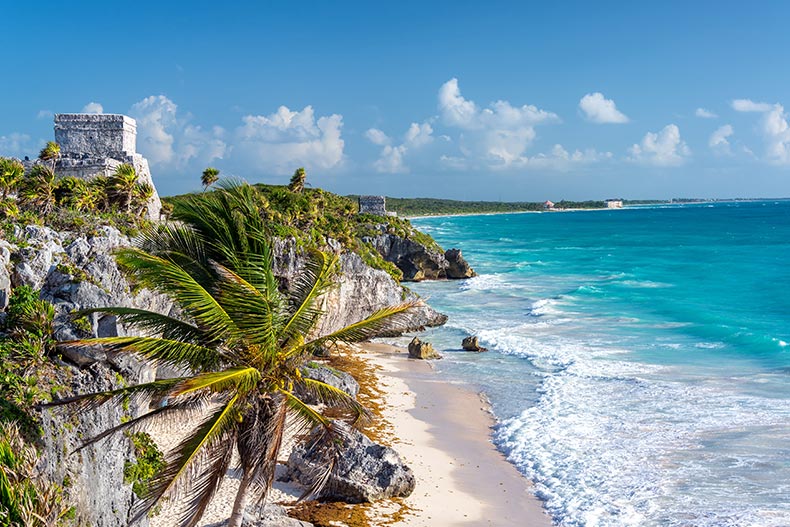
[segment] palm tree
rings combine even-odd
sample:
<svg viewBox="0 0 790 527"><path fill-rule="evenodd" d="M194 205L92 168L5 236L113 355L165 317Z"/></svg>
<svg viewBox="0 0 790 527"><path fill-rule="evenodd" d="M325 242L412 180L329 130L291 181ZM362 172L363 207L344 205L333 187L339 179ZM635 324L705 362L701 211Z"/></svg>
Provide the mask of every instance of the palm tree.
<svg viewBox="0 0 790 527"><path fill-rule="evenodd" d="M18 183L24 175L24 167L20 161L10 158L0 158L0 190L2 194L0 198L4 200L7 196L9 192L13 191Z"/></svg>
<svg viewBox="0 0 790 527"><path fill-rule="evenodd" d="M305 169L300 167L296 170L291 178L288 189L296 193L300 193L304 190L306 178L306 174Z"/></svg>
<svg viewBox="0 0 790 527"><path fill-rule="evenodd" d="M115 171L110 177L109 182L109 193L111 198L117 201L126 212L131 212L131 208L132 204L135 186L137 185L138 179L135 168L129 164L125 163L118 166Z"/></svg>
<svg viewBox="0 0 790 527"><path fill-rule="evenodd" d="M339 454L336 444L345 429L306 404L295 394L299 388L344 411L346 419L358 424L367 414L363 407L343 392L325 383L301 377L300 369L319 346L365 339L386 329L399 328L404 313L416 304L407 303L383 309L359 322L325 336L312 334L321 315L317 302L332 282L337 259L315 250L290 291L281 292L272 269L272 256L265 233L259 194L253 186L235 184L177 205L173 216L181 222L148 230L138 247L122 250L116 257L135 283L168 295L180 307L183 319L132 308L97 308L84 313L109 313L153 336L111 337L69 342L61 346L98 346L117 352L131 352L158 363L176 366L191 375L65 399L52 404L71 404L86 409L135 398L142 401L152 397L165 402L137 418L110 429L87 442L83 447L118 431L133 428L157 419L176 418L196 423L178 446L166 456L166 468L153 479L136 515L140 517L163 499L187 498L181 514L181 527L192 527L198 522L230 465L234 449L239 453L240 483L228 527L239 527L249 498L262 504L272 483L279 450L287 427L299 435L317 426L323 433L316 447L326 454L326 468L331 470ZM325 482L328 472L317 479L311 494Z"/></svg>
<svg viewBox="0 0 790 527"><path fill-rule="evenodd" d="M212 185L218 181L220 172L217 168L209 167L202 172L201 181L204 188L204 193L208 187Z"/></svg>
<svg viewBox="0 0 790 527"><path fill-rule="evenodd" d="M41 151L40 150L39 159L43 161L51 161L52 165L52 170L54 171L57 160L61 154L61 149L59 144L53 141L49 141Z"/></svg>
<svg viewBox="0 0 790 527"><path fill-rule="evenodd" d="M55 173L51 168L46 166L36 164L31 170L21 181L18 193L18 199L23 206L29 209L34 209L43 214L49 214L53 209L56 203L56 193L57 185Z"/></svg>

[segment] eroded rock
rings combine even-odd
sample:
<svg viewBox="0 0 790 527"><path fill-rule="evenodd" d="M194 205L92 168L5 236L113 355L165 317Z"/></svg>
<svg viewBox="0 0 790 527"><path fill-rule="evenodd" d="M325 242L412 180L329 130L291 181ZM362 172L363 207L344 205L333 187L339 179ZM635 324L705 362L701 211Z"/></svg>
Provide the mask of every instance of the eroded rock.
<svg viewBox="0 0 790 527"><path fill-rule="evenodd" d="M440 359L441 356L430 343L421 341L418 337L414 337L408 346L409 357L411 358L427 360L430 359Z"/></svg>
<svg viewBox="0 0 790 527"><path fill-rule="evenodd" d="M341 455L333 472L318 497L327 500L344 501L350 503L370 502L385 498L409 496L414 489L416 481L413 472L402 460L396 451L391 448L375 443L357 430L340 423L335 423L341 432L342 439L339 444ZM317 476L326 467L325 462L315 445L321 433L321 429L314 429L306 441L296 446L289 457L285 478L307 486L312 484Z"/></svg>

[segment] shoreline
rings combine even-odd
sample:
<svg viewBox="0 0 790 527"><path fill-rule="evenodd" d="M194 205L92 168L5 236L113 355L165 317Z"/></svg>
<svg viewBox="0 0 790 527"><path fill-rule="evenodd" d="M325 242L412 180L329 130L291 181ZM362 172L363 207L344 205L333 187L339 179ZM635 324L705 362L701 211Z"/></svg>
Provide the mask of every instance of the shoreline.
<svg viewBox="0 0 790 527"><path fill-rule="evenodd" d="M394 432L391 444L415 473L417 485L412 495L402 500L411 510L398 525L411 527L446 526L478 526L503 527L510 526L551 527L552 523L541 502L532 492L532 484L496 448L489 439L494 419L481 396L465 387L447 382L436 374L430 362L410 359L405 349L383 343L364 343L356 345L364 352L357 357L374 364L382 399L382 415Z"/></svg>

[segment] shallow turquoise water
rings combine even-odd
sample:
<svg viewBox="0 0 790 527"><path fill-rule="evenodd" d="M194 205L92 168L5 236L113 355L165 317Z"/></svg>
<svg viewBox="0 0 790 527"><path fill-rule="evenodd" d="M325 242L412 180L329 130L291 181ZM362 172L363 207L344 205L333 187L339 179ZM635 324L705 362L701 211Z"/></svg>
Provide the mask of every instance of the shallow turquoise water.
<svg viewBox="0 0 790 527"><path fill-rule="evenodd" d="M447 375L477 385L488 394L499 421L494 441L536 486L558 524L572 526L668 525L687 526L790 525L790 256L790 202L759 202L582 212L425 218L412 221L447 247L459 247L480 275L472 280L414 284L414 289L451 318L445 327L426 332L425 337L447 352L440 368ZM474 355L458 351L462 337L475 333L492 352Z"/></svg>

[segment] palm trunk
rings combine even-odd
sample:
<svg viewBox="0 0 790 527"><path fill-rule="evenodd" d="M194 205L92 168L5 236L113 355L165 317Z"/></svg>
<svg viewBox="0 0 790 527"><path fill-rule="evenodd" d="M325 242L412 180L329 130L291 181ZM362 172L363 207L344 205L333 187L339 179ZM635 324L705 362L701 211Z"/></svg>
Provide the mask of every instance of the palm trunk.
<svg viewBox="0 0 790 527"><path fill-rule="evenodd" d="M244 517L244 511L246 507L248 499L247 490L251 481L252 476L251 471L244 471L242 476L234 503L232 513L228 523L228 527L241 527Z"/></svg>

